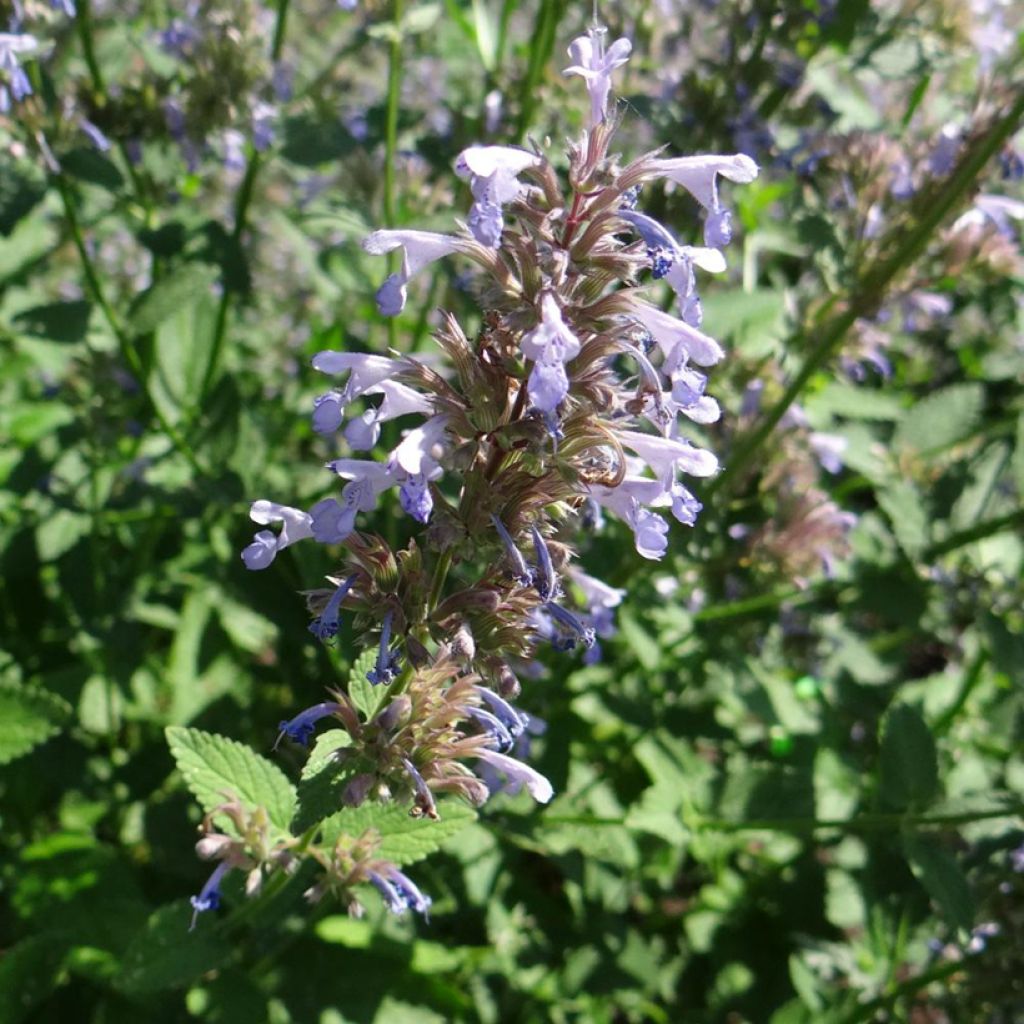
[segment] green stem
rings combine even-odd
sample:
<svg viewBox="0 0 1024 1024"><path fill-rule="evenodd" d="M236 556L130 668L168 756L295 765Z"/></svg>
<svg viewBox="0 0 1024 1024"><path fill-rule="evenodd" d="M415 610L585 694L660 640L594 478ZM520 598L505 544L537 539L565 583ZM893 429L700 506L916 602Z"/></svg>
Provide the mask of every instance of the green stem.
<svg viewBox="0 0 1024 1024"><path fill-rule="evenodd" d="M1000 532L1024 525L1024 509L1020 509L990 520L984 521L966 529L957 532L925 549L921 560L930 561L969 544Z"/></svg>
<svg viewBox="0 0 1024 1024"><path fill-rule="evenodd" d="M386 228L397 227L396 195L396 164L398 148L398 127L401 93L402 69L402 36L403 0L394 0L392 19L395 32L391 41L389 53L388 86L385 127L385 158L383 188L383 213ZM387 321L388 346L392 349L397 349L397 324L392 316ZM388 256L388 273L393 272L395 268L393 255Z"/></svg>
<svg viewBox="0 0 1024 1024"><path fill-rule="evenodd" d="M218 307L210 353L200 388L195 410L200 410L216 376L222 352L234 293L225 282ZM246 227L247 219L254 191L255 182L262 162L262 154L250 146L245 174L237 192L234 210L234 221L231 237L231 250L238 251ZM284 43L290 0L278 0L277 13L271 49L271 61L276 63L280 56Z"/></svg>
<svg viewBox="0 0 1024 1024"><path fill-rule="evenodd" d="M108 101L106 86L101 66L96 56L93 41L93 29L91 15L91 0L78 0L75 9L75 26L82 48L83 55L90 77L93 91L98 106L106 108ZM142 178L130 156L126 144L119 139L116 144L133 186L136 197L145 211L147 227L151 227L152 208Z"/></svg>
<svg viewBox="0 0 1024 1024"><path fill-rule="evenodd" d="M876 307L891 282L922 253L933 232L962 200L986 164L1016 130L1024 115L1024 90L1009 110L970 146L937 195L927 194L911 212L911 227L904 231L893 255L879 262L865 273L851 291L844 310L822 323L839 302L837 296L830 299L812 327L820 339L807 356L803 365L782 396L754 431L739 443L730 456L728 466L704 490L709 499L734 480L753 458L810 380L832 355L856 321Z"/></svg>
<svg viewBox="0 0 1024 1024"><path fill-rule="evenodd" d="M122 358L138 382L156 419L176 450L186 459L193 470L200 476L206 475L196 456L176 427L167 419L155 401L150 390L145 369L128 333L120 323L107 299L83 238L75 204L70 187L62 175L56 174L54 179L63 204L66 220L70 229L72 239L80 258L88 287L117 341Z"/></svg>

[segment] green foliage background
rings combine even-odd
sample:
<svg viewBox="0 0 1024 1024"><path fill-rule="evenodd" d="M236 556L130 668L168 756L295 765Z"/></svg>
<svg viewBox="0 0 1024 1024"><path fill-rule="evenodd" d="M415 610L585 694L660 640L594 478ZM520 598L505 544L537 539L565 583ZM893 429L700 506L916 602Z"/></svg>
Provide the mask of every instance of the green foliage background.
<svg viewBox="0 0 1024 1024"><path fill-rule="evenodd" d="M524 684L522 706L548 723L533 760L557 789L550 806L499 796L475 815L453 803L439 826L372 809L362 813L435 901L429 923L302 902L302 877L246 903L239 886L190 934L188 899L206 875L193 850L196 823L227 785L274 809L284 828L310 787L292 750L271 750L278 724L351 672L359 652L345 631L333 651L312 642L301 592L334 568L323 548L298 544L264 573L247 573L237 556L252 532L247 505L259 496L306 508L330 491L307 413L320 386L307 362L318 349L429 351L430 311L438 305L480 322L457 268L437 265L397 323L383 324L372 303L383 269L358 244L379 223L443 229L466 204L450 162L471 141L545 141L553 153L582 123L580 89L557 75L565 44L584 27L584 4L479 1L362 6L352 15L326 3L281 1L261 23L247 1L200 5L245 29L211 68L174 65L156 43L166 5L143 3L119 13L79 1L75 20L46 15L53 51L31 67L37 97L0 125L0 785L0 1021L353 1021L844 1022L892 1019L1010 1021L1023 1015L1024 881L1010 855L1024 843L1022 512L1024 436L1021 262L944 264L940 241L977 191L1021 193L991 159L1012 142L1024 104L1011 77L977 100L976 58L950 5L732 1L658 13L651 4L602 4L605 21L634 38L634 57L616 90L624 101L623 147L730 152L744 110L777 133L776 154L810 137L826 154L815 168L768 160L758 181L731 196L743 234L729 256L736 272L706 292L706 327L730 352L712 385L726 412L707 439L726 464L694 532L675 526L665 563L642 563L626 530L610 522L580 562L629 594L598 665L546 656L547 676ZM919 157L944 121L975 114L959 165L886 214L881 242L866 237L860 206L838 207L845 139L894 140ZM823 497L858 518L828 577L804 548L757 544L785 520L786 445L803 429L782 415L796 397L813 429L845 438L844 470L832 476L801 455ZM229 173L214 144L190 171L162 124L161 96L190 88L215 140L274 57L296 71L273 148ZM892 376L853 380L841 367L867 323L885 335ZM916 281L949 298L951 311L910 332L892 310ZM85 146L60 105L70 103L112 137L108 154ZM670 224L698 223L681 196L651 199ZM396 503L374 525L394 543L411 532ZM687 38L694 54L678 79L658 80ZM486 94L501 97L499 124L487 135ZM760 414L743 407L752 380L764 382ZM804 68L799 89L779 72L790 60ZM48 167L37 146L44 131L60 164ZM125 159L134 137L145 139L141 163Z"/></svg>

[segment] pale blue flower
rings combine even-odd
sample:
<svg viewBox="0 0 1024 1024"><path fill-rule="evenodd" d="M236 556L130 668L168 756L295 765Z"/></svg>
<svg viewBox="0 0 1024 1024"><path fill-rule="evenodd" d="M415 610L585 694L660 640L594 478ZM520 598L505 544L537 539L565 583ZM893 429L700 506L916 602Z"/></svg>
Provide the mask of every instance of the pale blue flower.
<svg viewBox="0 0 1024 1024"><path fill-rule="evenodd" d="M604 44L605 28L595 25L589 30L588 35L579 37L570 44L568 54L573 63L562 72L567 75L578 75L584 79L590 99L590 128L605 121L612 72L627 62L632 48L631 42L625 38L617 39L606 51Z"/></svg>
<svg viewBox="0 0 1024 1024"><path fill-rule="evenodd" d="M256 523L266 525L277 522L283 523L281 532L275 535L272 531L264 530L256 534L252 543L243 550L240 557L249 570L263 570L272 563L278 552L299 541L313 536L312 521L310 513L262 499L253 503L250 510L250 518Z"/></svg>

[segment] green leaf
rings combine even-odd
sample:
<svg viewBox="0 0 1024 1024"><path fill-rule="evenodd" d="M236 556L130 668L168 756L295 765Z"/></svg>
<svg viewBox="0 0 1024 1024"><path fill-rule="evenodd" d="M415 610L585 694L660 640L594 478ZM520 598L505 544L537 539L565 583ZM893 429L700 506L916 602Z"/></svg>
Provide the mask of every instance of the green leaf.
<svg viewBox="0 0 1024 1024"><path fill-rule="evenodd" d="M708 323L713 324L716 337L729 339L753 359L770 351L771 343L780 336L785 306L785 295L781 290L758 289L751 291L726 291L706 295L705 314Z"/></svg>
<svg viewBox="0 0 1024 1024"><path fill-rule="evenodd" d="M966 932L970 931L974 923L975 911L974 901L965 875L954 856L933 837L922 835L904 836L903 849L909 864L915 876L938 906L943 915L952 926Z"/></svg>
<svg viewBox="0 0 1024 1024"><path fill-rule="evenodd" d="M476 820L476 812L461 802L452 801L439 804L440 820L412 816L406 807L392 803L386 805L367 803L357 808L345 808L322 821L322 843L330 846L343 834L358 837L369 829L376 829L381 836L380 856L400 865L407 865L422 859L439 849L442 843Z"/></svg>
<svg viewBox="0 0 1024 1024"><path fill-rule="evenodd" d="M20 447L29 447L74 420L74 413L68 406L56 401L46 402L20 403L13 408L8 407L9 418L5 428L10 440ZM73 516L70 511L61 509L60 511Z"/></svg>
<svg viewBox="0 0 1024 1024"><path fill-rule="evenodd" d="M45 178L41 172L30 160L15 160L4 154L0 159L0 234L10 236L16 226L41 200L46 192Z"/></svg>
<svg viewBox="0 0 1024 1024"><path fill-rule="evenodd" d="M368 720L373 717L387 691L387 687L375 686L368 681L367 674L374 667L377 655L376 649L370 648L359 655L352 668L347 685L347 692L362 715Z"/></svg>
<svg viewBox="0 0 1024 1024"><path fill-rule="evenodd" d="M1024 412L1018 419L1014 452L1011 463L1012 471L1019 496L1024 496Z"/></svg>
<svg viewBox="0 0 1024 1024"><path fill-rule="evenodd" d="M124 177L112 161L92 147L79 147L61 155L60 162L62 170L72 177L84 182L98 186L112 193L118 192L124 185Z"/></svg>
<svg viewBox="0 0 1024 1024"><path fill-rule="evenodd" d="M193 728L170 726L165 731L172 755L188 787L207 812L225 802L227 793L234 794L248 808L264 807L272 823L284 830L288 830L297 804L296 790L281 770L271 762L257 754L249 747L230 739Z"/></svg>
<svg viewBox="0 0 1024 1024"><path fill-rule="evenodd" d="M865 387L830 381L819 392L807 398L805 405L808 412L829 414L855 420L880 421L897 421L904 415L904 405L898 396L889 392L875 390Z"/></svg>
<svg viewBox="0 0 1024 1024"><path fill-rule="evenodd" d="M910 560L917 558L929 542L930 538L929 519L921 495L910 481L902 479L891 482L877 494L878 503L889 518L895 538Z"/></svg>
<svg viewBox="0 0 1024 1024"><path fill-rule="evenodd" d="M494 69L496 64L498 38L494 15L489 9L485 0L473 0L472 5L475 34L475 41L485 70L491 73Z"/></svg>
<svg viewBox="0 0 1024 1024"><path fill-rule="evenodd" d="M52 935L35 935L21 941L5 950L0 962L0 991L7 997L0 1001L0 1024L17 1024L30 1016L34 1008L44 1000L56 988L67 947Z"/></svg>
<svg viewBox="0 0 1024 1024"><path fill-rule="evenodd" d="M192 912L187 901L181 900L160 908L151 915L143 929L128 946L122 971L115 983L117 988L129 995L144 995L184 986L199 976L220 965L231 953L232 949L209 927L198 926L194 931L189 931L189 921Z"/></svg>
<svg viewBox="0 0 1024 1024"><path fill-rule="evenodd" d="M198 296L194 293L160 322L155 331L155 353L150 379L154 399L172 422L179 418L182 410L191 410L202 397L201 389L212 354L216 316L215 303L204 286L197 286Z"/></svg>
<svg viewBox="0 0 1024 1024"><path fill-rule="evenodd" d="M936 794L939 779L936 746L930 730L917 710L905 703L892 708L885 718L880 753L881 796L886 804L899 808L927 805Z"/></svg>
<svg viewBox="0 0 1024 1024"><path fill-rule="evenodd" d="M57 302L30 308L19 313L12 319L18 330L28 334L64 343L78 343L84 340L87 333L92 307L90 302L83 300Z"/></svg>
<svg viewBox="0 0 1024 1024"><path fill-rule="evenodd" d="M0 764L5 764L25 754L57 733L70 717L71 709L64 701L49 692L5 681L0 683Z"/></svg>
<svg viewBox="0 0 1024 1024"><path fill-rule="evenodd" d="M894 446L898 448L912 448L923 453L939 451L966 437L975 427L981 415L984 402L984 393L981 385L976 383L963 383L947 387L918 401L908 412L900 424L893 439Z"/></svg>
<svg viewBox="0 0 1024 1024"><path fill-rule="evenodd" d="M657 669L661 661L661 649L657 641L640 623L630 610L624 609L619 616L619 631L623 642L645 670L650 671Z"/></svg>
<svg viewBox="0 0 1024 1024"><path fill-rule="evenodd" d="M208 265L192 262L175 269L135 298L128 315L128 327L138 335L147 334L174 315L181 313L183 308L194 306L199 298L208 295L210 286L215 276L215 270Z"/></svg>
<svg viewBox="0 0 1024 1024"><path fill-rule="evenodd" d="M307 168L334 161L351 153L358 147L358 143L336 117L320 118L308 113L287 118L285 122L282 155L291 162Z"/></svg>
<svg viewBox="0 0 1024 1024"><path fill-rule="evenodd" d="M339 728L329 730L319 735L302 769L301 776L303 780L311 779L316 776L331 764L336 763L334 754L339 750L351 745L351 737L347 731Z"/></svg>

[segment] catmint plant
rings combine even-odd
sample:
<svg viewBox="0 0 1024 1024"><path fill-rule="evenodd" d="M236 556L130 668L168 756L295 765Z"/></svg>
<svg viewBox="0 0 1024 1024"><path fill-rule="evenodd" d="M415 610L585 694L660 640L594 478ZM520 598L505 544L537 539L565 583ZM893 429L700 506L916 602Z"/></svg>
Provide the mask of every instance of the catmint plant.
<svg viewBox="0 0 1024 1024"><path fill-rule="evenodd" d="M264 570L288 546L309 539L331 547L340 564L329 585L306 594L315 641L335 644L343 616L350 620L365 656L348 687L317 695L280 726L276 748L303 748L328 731L342 738L329 756L338 771L337 807L395 803L420 819L439 819L446 795L482 806L496 789L525 789L538 804L553 799L552 783L525 761L528 736L541 728L519 707L521 674L543 646L597 656L596 637L614 633L614 610L626 596L576 565L578 551L605 511L628 525L640 557L660 560L671 543L667 514L692 527L701 509L698 481L717 472L715 455L691 441L689 425L715 422L721 410L706 392L706 371L724 352L702 328L699 292L704 272L723 272L732 219L719 193L720 179L749 183L758 172L750 157L645 155L626 163L613 148L619 114L611 99L614 73L629 59L631 44L596 26L571 44L568 75L581 77L587 92L586 129L569 145L567 181L556 170L559 154L499 145L472 145L455 160L454 172L469 185L469 214L447 234L406 228L374 230L362 243L370 255L398 254L400 268L385 278L376 295L380 315L397 316L412 299L420 272L441 258L465 259L477 269L482 326L471 336L452 313L444 313L433 337L445 361L396 354L320 351L311 363L330 383L312 409L313 430L342 448L325 469L337 478L337 492L305 510L262 498L252 505L251 518L262 528L240 555L248 570ZM318 874L307 893L312 900L332 892L358 913L360 887L375 886L389 910L425 913L431 901L394 865L377 856L375 833L293 836L228 800L205 820L199 855L219 863L192 905L197 913L214 908L225 872L245 871L247 892L258 890L266 875L314 862ZM640 188L664 180L688 191L705 211L702 246L684 241L696 225L664 225L635 208ZM399 551L373 532L370 514L390 490L417 526L415 538ZM382 423L420 418L392 450L378 454ZM373 686L380 696L371 714L353 697L352 682ZM660 308L660 279L671 285L678 314Z"/></svg>

